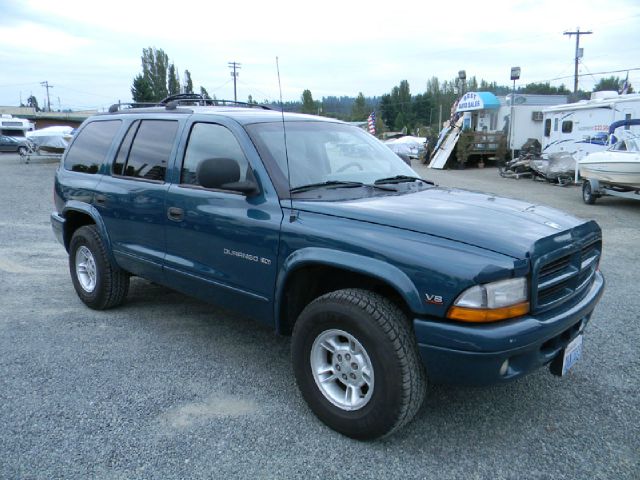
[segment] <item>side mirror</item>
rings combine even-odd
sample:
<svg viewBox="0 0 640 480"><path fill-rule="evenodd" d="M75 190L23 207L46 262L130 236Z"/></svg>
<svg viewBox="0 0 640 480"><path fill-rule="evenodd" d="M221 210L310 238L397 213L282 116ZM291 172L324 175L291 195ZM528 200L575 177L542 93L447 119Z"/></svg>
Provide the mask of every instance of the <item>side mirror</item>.
<svg viewBox="0 0 640 480"><path fill-rule="evenodd" d="M244 181L240 181L240 167L237 161L229 158L209 158L200 162L196 171L196 178L199 185L206 188L237 191L245 195L250 195L259 192L258 184L254 180L248 179Z"/></svg>

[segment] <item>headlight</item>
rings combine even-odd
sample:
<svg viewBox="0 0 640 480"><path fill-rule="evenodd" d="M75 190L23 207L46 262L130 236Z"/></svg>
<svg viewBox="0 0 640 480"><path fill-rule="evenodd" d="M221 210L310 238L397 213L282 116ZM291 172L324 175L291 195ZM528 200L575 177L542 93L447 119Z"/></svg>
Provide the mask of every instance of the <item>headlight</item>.
<svg viewBox="0 0 640 480"><path fill-rule="evenodd" d="M470 322L491 322L520 316L529 312L527 281L524 277L494 282L474 286L464 291L457 299L447 313L447 318Z"/></svg>

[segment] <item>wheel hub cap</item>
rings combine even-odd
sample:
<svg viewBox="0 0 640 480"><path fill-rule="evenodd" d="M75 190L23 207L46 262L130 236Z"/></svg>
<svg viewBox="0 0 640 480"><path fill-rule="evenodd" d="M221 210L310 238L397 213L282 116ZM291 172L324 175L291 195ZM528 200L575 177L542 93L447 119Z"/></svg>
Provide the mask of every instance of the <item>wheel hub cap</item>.
<svg viewBox="0 0 640 480"><path fill-rule="evenodd" d="M90 250L86 246L82 246L76 251L75 260L75 264L76 276L83 290L84 290L88 293L92 293L96 286L96 282L97 274L95 260Z"/></svg>
<svg viewBox="0 0 640 480"><path fill-rule="evenodd" d="M349 411L357 410L365 406L370 400L373 392L374 380L374 374L372 364L367 352L359 341L352 335L342 330L333 329L322 332L314 341L311 351L310 365L316 384L326 399L339 408Z"/></svg>

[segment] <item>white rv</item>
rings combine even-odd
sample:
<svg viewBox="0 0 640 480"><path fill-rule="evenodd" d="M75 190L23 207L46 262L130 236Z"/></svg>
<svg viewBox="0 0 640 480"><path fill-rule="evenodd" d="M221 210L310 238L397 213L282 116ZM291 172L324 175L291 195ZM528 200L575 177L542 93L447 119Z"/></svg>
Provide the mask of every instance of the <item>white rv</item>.
<svg viewBox="0 0 640 480"><path fill-rule="evenodd" d="M0 133L1 135L13 137L19 139L24 139L28 131L34 130L34 124L25 119L17 118L9 114L2 114L0 118Z"/></svg>
<svg viewBox="0 0 640 480"><path fill-rule="evenodd" d="M542 152L547 154L559 152L569 152L578 161L589 153L606 149L609 126L615 121L640 118L640 94L630 94L620 95L614 91L592 92L591 99L568 104L552 106L543 110L543 121ZM625 129L636 129L640 131L640 127L626 125Z"/></svg>

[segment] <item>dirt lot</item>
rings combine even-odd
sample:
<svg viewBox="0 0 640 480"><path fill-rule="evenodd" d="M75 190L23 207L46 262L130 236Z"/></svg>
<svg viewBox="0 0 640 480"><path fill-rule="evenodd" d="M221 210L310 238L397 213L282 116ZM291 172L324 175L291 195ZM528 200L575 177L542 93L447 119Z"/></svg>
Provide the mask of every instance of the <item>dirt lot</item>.
<svg viewBox="0 0 640 480"><path fill-rule="evenodd" d="M410 426L384 441L362 443L340 436L317 421L298 394L290 366L289 341L251 321L136 278L125 306L106 312L91 311L78 300L69 277L65 250L55 242L49 225L55 164L40 158L25 166L16 155L0 154L0 478L283 478L640 479L640 264L639 260L640 202L612 198L602 199L594 206L583 205L578 188L499 178L495 170L432 171L416 166L420 173L440 184L492 192L557 207L599 222L604 231L604 254L601 268L607 278L607 290L586 332L583 356L567 378L559 379L542 370L509 385L482 389L430 386L424 407Z"/></svg>

